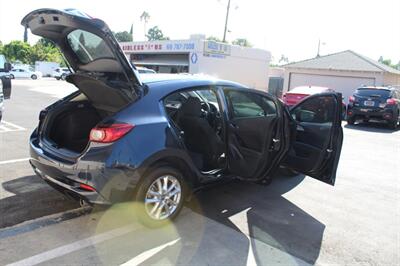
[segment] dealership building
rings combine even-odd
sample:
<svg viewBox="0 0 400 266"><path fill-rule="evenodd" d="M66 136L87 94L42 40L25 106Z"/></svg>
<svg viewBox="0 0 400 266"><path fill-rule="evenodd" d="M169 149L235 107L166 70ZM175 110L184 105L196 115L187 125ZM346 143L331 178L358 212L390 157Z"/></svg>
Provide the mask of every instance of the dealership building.
<svg viewBox="0 0 400 266"><path fill-rule="evenodd" d="M173 40L138 42L124 42L120 44L124 52L135 65L152 69L159 73L179 73L202 74L213 76L217 78L235 81L250 87L263 90L267 90L269 65L271 58L270 52L261 49L251 48L205 40L204 35L192 35L190 39L186 40Z"/></svg>

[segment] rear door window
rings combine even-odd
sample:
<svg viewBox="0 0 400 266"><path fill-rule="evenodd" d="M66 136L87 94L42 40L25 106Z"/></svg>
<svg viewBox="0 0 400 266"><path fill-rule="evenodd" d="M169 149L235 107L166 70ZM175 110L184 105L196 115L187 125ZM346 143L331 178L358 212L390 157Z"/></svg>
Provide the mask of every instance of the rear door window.
<svg viewBox="0 0 400 266"><path fill-rule="evenodd" d="M107 45L102 38L92 33L86 31L80 30L75 30L67 35L67 39L70 46L82 64L86 64L91 62L97 59L104 58L114 58L113 53Z"/></svg>

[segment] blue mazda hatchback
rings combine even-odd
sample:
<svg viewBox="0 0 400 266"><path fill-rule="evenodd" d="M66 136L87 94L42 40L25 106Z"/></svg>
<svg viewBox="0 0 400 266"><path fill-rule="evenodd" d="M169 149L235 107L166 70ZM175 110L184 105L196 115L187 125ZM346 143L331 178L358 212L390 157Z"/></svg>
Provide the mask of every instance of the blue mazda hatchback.
<svg viewBox="0 0 400 266"><path fill-rule="evenodd" d="M278 167L285 167L333 185L340 155L343 136L341 125L341 95L336 93L325 93L310 96L289 110L275 97L261 91L249 89L237 83L200 76L151 74L139 76L138 72L126 58L111 31L104 22L75 10L40 9L30 13L22 20L22 24L30 29L32 33L51 40L60 48L73 72L66 81L76 86L78 90L41 111L38 126L31 135L30 144L31 164L36 174L56 189L74 198L93 204L111 204L123 201L137 202L140 219L146 224L158 226L177 216L183 205L185 198L192 192L214 182L229 178L236 178L253 182L270 181L272 172Z"/></svg>

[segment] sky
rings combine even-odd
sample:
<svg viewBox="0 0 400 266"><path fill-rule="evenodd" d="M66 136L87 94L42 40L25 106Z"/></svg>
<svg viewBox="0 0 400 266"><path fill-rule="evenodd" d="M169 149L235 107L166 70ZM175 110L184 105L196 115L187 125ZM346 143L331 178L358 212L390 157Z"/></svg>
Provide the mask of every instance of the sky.
<svg viewBox="0 0 400 266"><path fill-rule="evenodd" d="M400 0L300 0L232 0L228 28L229 32L227 36L228 42L238 38L247 38L255 47L271 51L275 64L283 54L292 62L315 57L317 53L318 41L322 43L320 53L322 55L333 53L349 49L376 60L381 56L395 63L400 62ZM144 26L140 19L140 15L145 11L151 15L147 28L158 25L164 34L172 39L188 39L191 34L204 34L208 36L215 36L222 39L224 28L227 0L114 0L110 1L72 0L55 1L51 0L0 0L0 39L4 44L12 40L23 40L23 28L20 24L21 19L32 10L45 7L61 9L68 8L77 8L94 17L104 20L113 31L129 31L132 24L134 31L134 40L140 41L144 39ZM29 39L31 43L36 42L38 38L30 34Z"/></svg>

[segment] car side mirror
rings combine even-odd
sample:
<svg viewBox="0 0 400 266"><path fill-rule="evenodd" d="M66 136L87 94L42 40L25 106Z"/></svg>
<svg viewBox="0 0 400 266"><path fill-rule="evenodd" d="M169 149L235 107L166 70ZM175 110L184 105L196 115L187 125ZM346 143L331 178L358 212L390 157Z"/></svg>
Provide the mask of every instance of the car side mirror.
<svg viewBox="0 0 400 266"><path fill-rule="evenodd" d="M12 65L10 63L6 62L5 64L4 62L4 69L7 73L8 72L12 69Z"/></svg>

